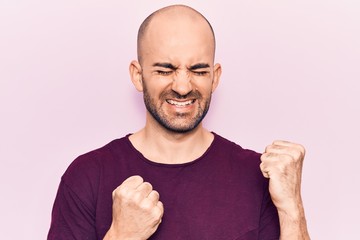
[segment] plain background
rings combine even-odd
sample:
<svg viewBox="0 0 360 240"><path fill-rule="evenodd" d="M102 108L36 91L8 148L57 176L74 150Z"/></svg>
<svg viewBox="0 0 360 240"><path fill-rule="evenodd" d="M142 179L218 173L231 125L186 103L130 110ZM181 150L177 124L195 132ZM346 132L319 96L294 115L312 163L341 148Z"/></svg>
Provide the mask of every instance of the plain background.
<svg viewBox="0 0 360 240"><path fill-rule="evenodd" d="M308 149L303 176L303 199L305 204L309 230L313 239L360 239L359 229L360 199L358 175L359 171L360 73L360 4L357 0L248 1L172 1L68 0L58 1L36 0L0 0L0 167L0 239L45 239L49 226L52 206L61 175L75 157L142 127L144 123L144 110L141 93L136 92L129 79L128 72L129 61L136 58L136 33L141 21L154 10L173 3L189 4L203 13L213 25L217 38L217 61L223 64L223 74L220 86L214 94L211 108L205 122L206 127L242 145L260 152L275 139L284 139L301 143Z"/></svg>

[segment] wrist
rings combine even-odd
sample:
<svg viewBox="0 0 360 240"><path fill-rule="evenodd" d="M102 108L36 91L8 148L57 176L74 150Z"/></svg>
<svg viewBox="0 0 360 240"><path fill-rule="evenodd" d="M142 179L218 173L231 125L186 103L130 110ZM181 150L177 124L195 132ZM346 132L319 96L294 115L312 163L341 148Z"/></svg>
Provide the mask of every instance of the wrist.
<svg viewBox="0 0 360 240"><path fill-rule="evenodd" d="M116 231L111 227L107 232L104 237L103 240L123 240L123 238L121 238L117 232L118 231Z"/></svg>
<svg viewBox="0 0 360 240"><path fill-rule="evenodd" d="M300 220L305 217L304 209L302 204L294 204L286 207L287 208L278 209L279 218L281 219L283 218L288 220L289 221L295 221Z"/></svg>
<svg viewBox="0 0 360 240"><path fill-rule="evenodd" d="M115 227L111 226L109 230L107 232L103 239L104 240L144 240L141 238L132 236L128 236L122 232L116 229Z"/></svg>
<svg viewBox="0 0 360 240"><path fill-rule="evenodd" d="M280 210L278 210L280 226L281 231L281 235L280 239L283 240L309 240L310 238L308 233L306 220L303 205L301 204L297 204L299 205L294 205L293 207Z"/></svg>
<svg viewBox="0 0 360 240"><path fill-rule="evenodd" d="M275 204L280 217L282 216L286 217L290 219L296 219L302 217L304 214L304 209L302 200L301 196L296 196L298 197L291 198L287 200L277 204Z"/></svg>

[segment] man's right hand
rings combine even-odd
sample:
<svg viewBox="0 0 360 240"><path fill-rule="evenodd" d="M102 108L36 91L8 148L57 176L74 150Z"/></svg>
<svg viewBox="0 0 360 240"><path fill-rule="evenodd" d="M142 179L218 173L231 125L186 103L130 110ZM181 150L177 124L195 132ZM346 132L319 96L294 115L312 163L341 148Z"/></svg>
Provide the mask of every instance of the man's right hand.
<svg viewBox="0 0 360 240"><path fill-rule="evenodd" d="M112 224L104 239L122 239L147 240L156 230L161 222L164 211L163 205L161 201L159 201L159 193L153 189L151 184L147 182L144 182L143 178L139 176L131 176L115 189L112 194L113 200L113 210Z"/></svg>

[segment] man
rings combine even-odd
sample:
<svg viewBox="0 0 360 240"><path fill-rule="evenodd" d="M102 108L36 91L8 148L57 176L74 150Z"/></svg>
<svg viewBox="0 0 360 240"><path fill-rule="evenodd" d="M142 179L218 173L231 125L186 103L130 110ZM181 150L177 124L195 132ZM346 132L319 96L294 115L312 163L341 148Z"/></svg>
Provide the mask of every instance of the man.
<svg viewBox="0 0 360 240"><path fill-rule="evenodd" d="M139 131L116 140L101 148L81 156L73 162L62 177L53 210L49 239L194 239L309 239L300 192L302 164L305 152L304 148L300 145L282 141L276 141L265 149L265 153L261 155L241 147L202 127L202 120L208 111L212 94L218 85L221 73L221 64L214 64L215 38L211 25L201 14L189 7L181 5L175 5L158 10L147 18L140 27L138 35L138 61L133 61L130 65L131 80L138 91L143 92L144 100L147 110L145 127Z"/></svg>

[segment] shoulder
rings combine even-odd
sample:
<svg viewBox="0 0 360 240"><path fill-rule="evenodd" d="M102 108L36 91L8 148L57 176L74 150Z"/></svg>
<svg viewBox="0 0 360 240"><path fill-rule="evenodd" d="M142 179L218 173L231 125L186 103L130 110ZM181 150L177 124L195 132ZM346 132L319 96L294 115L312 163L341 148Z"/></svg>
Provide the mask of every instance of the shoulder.
<svg viewBox="0 0 360 240"><path fill-rule="evenodd" d="M122 137L124 138L116 139L99 148L90 151L77 157L70 165L67 170L65 174L72 171L73 169L84 168L91 170L93 168L97 168L101 162L103 160L109 158L113 158L117 153L122 151L126 146L126 137Z"/></svg>
<svg viewBox="0 0 360 240"><path fill-rule="evenodd" d="M71 188L79 188L88 186L92 188L97 186L90 186L92 185L96 185L96 181L100 176L103 169L104 165L114 165L118 155L122 154L122 152L126 152L129 147L127 145L127 136L122 138L113 140L104 146L94 150L88 152L77 157L69 166L66 170L62 177L62 181Z"/></svg>
<svg viewBox="0 0 360 240"><path fill-rule="evenodd" d="M214 140L214 147L217 151L218 152L222 152L226 154L229 154L234 158L244 161L254 161L258 163L260 162L260 153L257 152L253 150L244 148L238 144L219 135L215 133L213 133L215 137Z"/></svg>
<svg viewBox="0 0 360 240"><path fill-rule="evenodd" d="M257 182L263 182L264 179L261 173L260 167L261 159L260 161L261 154L253 150L243 148L238 144L214 133L215 137L214 147L212 155L216 155L218 160L221 160L222 164L225 165L231 166L232 170L236 172L239 177L244 177L244 181L248 181L253 180Z"/></svg>

